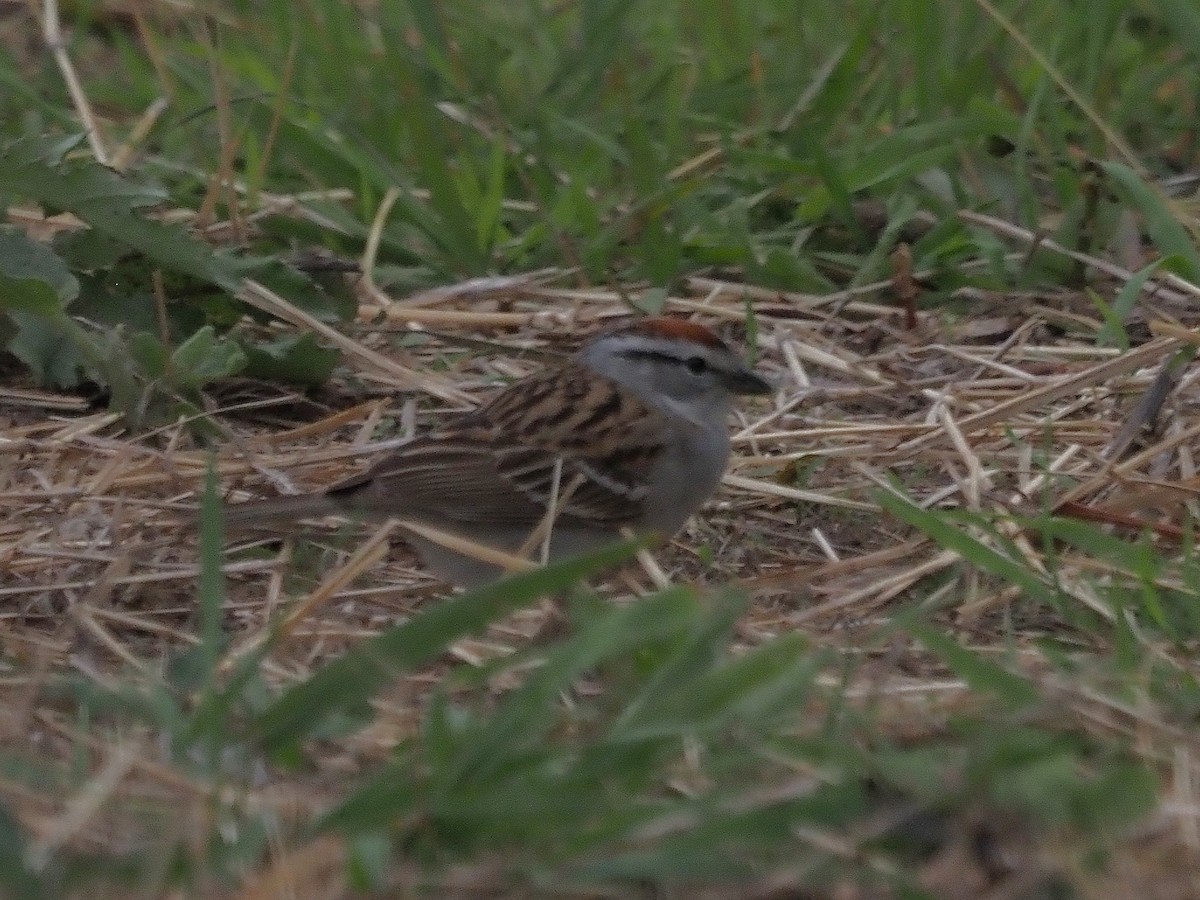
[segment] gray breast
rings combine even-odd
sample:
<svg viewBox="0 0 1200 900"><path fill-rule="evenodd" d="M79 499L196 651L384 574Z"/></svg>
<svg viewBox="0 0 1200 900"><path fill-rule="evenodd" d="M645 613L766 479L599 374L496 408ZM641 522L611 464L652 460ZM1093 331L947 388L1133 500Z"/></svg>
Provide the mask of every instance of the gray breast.
<svg viewBox="0 0 1200 900"><path fill-rule="evenodd" d="M648 499L645 527L659 532L665 536L673 535L712 495L724 474L730 454L730 441L724 424L720 423L716 429L683 422L672 437L671 452L665 454L654 474L657 487Z"/></svg>

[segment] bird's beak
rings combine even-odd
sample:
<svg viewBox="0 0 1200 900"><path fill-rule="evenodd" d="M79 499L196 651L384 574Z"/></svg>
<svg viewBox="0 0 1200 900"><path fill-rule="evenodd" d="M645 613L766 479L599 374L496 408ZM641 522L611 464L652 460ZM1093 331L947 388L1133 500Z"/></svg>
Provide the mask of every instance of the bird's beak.
<svg viewBox="0 0 1200 900"><path fill-rule="evenodd" d="M774 389L770 383L748 368L743 367L735 371L726 373L724 381L727 390L734 394L743 395L763 395L772 393Z"/></svg>

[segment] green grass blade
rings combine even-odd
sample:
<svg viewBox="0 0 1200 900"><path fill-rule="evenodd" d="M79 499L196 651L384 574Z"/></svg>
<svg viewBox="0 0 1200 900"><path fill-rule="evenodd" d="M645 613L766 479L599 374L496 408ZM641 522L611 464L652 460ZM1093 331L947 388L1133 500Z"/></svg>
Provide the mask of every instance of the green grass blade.
<svg viewBox="0 0 1200 900"><path fill-rule="evenodd" d="M1175 258L1181 273L1193 281L1200 279L1200 255L1193 237L1181 223L1179 217L1161 193L1149 185L1125 164L1110 161L1102 163L1101 167L1128 200L1144 217L1146 228L1155 244L1164 257Z"/></svg>
<svg viewBox="0 0 1200 900"><path fill-rule="evenodd" d="M1040 699L1040 692L1032 682L962 646L938 629L914 622L906 625L905 629L945 662L948 667L964 679L973 690L994 695L1011 708L1018 709L1032 705Z"/></svg>
<svg viewBox="0 0 1200 900"><path fill-rule="evenodd" d="M362 710L374 692L399 675L438 656L450 642L542 597L563 590L593 573L615 565L627 558L637 545L623 544L576 559L522 574L444 602L420 613L410 621L371 639L291 689L264 711L252 729L257 742L268 752L276 752L320 728L333 714Z"/></svg>
<svg viewBox="0 0 1200 900"><path fill-rule="evenodd" d="M922 510L910 502L889 492L879 491L875 497L885 511L899 519L922 530L941 545L960 554L965 561L1020 587L1030 598L1052 604L1057 598L1056 590L1037 573L1019 561L1004 555L969 535L965 529L955 524L950 514Z"/></svg>

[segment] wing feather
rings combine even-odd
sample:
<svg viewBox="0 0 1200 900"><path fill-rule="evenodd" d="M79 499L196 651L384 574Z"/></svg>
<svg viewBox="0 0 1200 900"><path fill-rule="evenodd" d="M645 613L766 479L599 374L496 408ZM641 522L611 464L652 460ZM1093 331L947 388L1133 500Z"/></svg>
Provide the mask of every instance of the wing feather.
<svg viewBox="0 0 1200 900"><path fill-rule="evenodd" d="M534 526L542 517L554 490L558 464L559 517L618 525L638 523L644 516L645 483L664 448L665 416L623 388L575 365L520 380L457 425L406 445L361 473L333 486L328 494L347 507L369 513L399 512L465 524Z"/></svg>

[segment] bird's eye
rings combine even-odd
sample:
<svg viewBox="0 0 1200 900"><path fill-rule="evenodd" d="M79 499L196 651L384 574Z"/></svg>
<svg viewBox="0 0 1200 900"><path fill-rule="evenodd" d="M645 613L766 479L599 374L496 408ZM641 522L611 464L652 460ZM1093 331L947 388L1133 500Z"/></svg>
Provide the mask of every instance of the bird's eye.
<svg viewBox="0 0 1200 900"><path fill-rule="evenodd" d="M698 356L694 356L687 359L685 364L689 372L697 376L706 373L708 366L706 360Z"/></svg>

